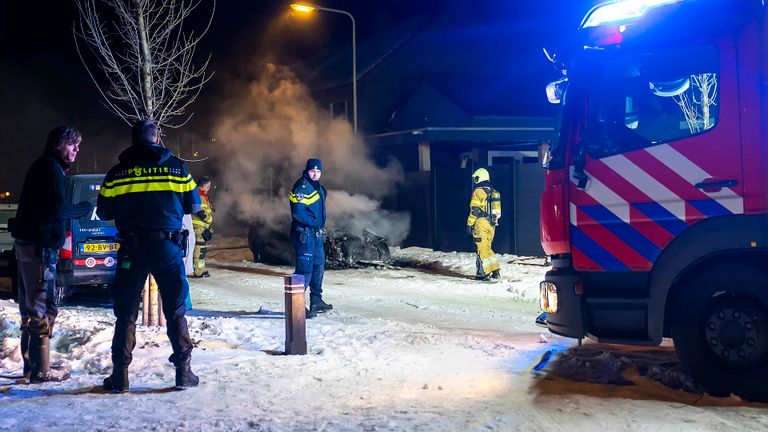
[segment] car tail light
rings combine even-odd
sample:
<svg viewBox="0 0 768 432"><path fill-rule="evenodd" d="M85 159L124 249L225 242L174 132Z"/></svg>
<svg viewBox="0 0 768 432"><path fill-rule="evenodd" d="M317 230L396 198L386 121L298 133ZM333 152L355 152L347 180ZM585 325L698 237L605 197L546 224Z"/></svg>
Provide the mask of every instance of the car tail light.
<svg viewBox="0 0 768 432"><path fill-rule="evenodd" d="M71 230L66 232L65 241L63 247L60 249L59 256L60 259L65 260L65 259L69 260L73 258L72 245L72 234Z"/></svg>

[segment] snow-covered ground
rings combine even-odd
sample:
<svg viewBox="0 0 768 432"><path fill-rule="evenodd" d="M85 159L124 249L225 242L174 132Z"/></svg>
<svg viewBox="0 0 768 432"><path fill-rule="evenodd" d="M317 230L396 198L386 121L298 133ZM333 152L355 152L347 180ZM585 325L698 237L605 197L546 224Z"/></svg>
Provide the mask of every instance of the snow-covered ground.
<svg viewBox="0 0 768 432"><path fill-rule="evenodd" d="M0 378L0 430L150 430L379 431L540 430L564 427L574 431L685 431L768 430L768 407L729 398L714 398L672 388L681 387L694 391L677 368L672 348L632 349L591 344L576 348L574 341L549 335L534 325L538 284L546 270L543 260L503 256L502 283L474 282L469 276L474 273L474 254L440 253L422 249L393 250L395 261L411 268L385 267L326 271L325 300L335 305L333 311L307 322L308 356L279 356L285 345L282 277L293 269L251 263L241 259L249 254L223 253L209 262L212 278L191 280L194 309L188 319L197 348L193 354L193 369L201 378L201 386L182 392L172 391L174 372L167 359L171 351L163 329L141 327L130 373L131 393L118 396L100 391L101 381L110 370L109 352L113 319L110 308L88 304L62 308L53 340L55 360L72 369L73 377L65 382L29 386L9 377L20 373L17 305L0 300L0 373L7 378ZM539 372L541 357L554 359Z"/></svg>

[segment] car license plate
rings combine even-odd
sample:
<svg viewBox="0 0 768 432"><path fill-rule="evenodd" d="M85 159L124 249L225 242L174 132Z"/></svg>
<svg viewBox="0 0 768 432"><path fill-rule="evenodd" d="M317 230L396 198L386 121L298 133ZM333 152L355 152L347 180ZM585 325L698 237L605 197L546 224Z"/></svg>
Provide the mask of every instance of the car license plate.
<svg viewBox="0 0 768 432"><path fill-rule="evenodd" d="M84 243L80 245L80 253L103 253L114 252L118 250L120 246L119 243Z"/></svg>

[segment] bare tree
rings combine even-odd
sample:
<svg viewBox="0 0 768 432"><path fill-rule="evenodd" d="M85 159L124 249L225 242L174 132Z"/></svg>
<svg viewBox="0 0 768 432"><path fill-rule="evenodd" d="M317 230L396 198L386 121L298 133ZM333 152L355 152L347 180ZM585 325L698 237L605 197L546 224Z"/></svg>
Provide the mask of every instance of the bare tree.
<svg viewBox="0 0 768 432"><path fill-rule="evenodd" d="M202 0L77 0L79 18L73 29L77 49L83 63L101 94L108 109L129 124L138 119L153 119L160 127L176 128L185 125L193 115L185 113L190 104L196 99L205 83L211 78L212 74L206 72L210 59L210 54L200 66L195 66L194 59L197 45L210 27L215 9L215 0L213 0L210 16L201 33L185 32L184 22L200 4ZM86 46L91 55L84 54ZM89 62L96 63L89 67Z"/></svg>
<svg viewBox="0 0 768 432"><path fill-rule="evenodd" d="M690 75L691 87L691 96L686 92L678 96L674 99L683 112L689 129L692 134L708 130L714 125L710 109L711 106L716 104L717 98L717 79L716 74L706 73L707 74Z"/></svg>

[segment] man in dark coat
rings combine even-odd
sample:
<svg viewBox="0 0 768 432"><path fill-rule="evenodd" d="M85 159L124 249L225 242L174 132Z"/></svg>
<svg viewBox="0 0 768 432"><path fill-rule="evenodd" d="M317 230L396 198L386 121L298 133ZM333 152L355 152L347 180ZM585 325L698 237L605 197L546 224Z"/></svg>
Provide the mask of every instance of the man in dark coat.
<svg viewBox="0 0 768 432"><path fill-rule="evenodd" d="M85 201L72 206L66 201L65 178L71 164L75 162L81 142L81 134L76 128L69 126L59 126L49 132L44 152L31 166L25 178L16 216L8 225L15 240L14 248L18 265L18 300L21 318L21 347L24 366L24 375L33 383L65 380L69 375L68 371L50 368L50 339L58 312L55 296L56 270L59 249L63 246L65 239L65 220L84 216L93 210L93 205Z"/></svg>

